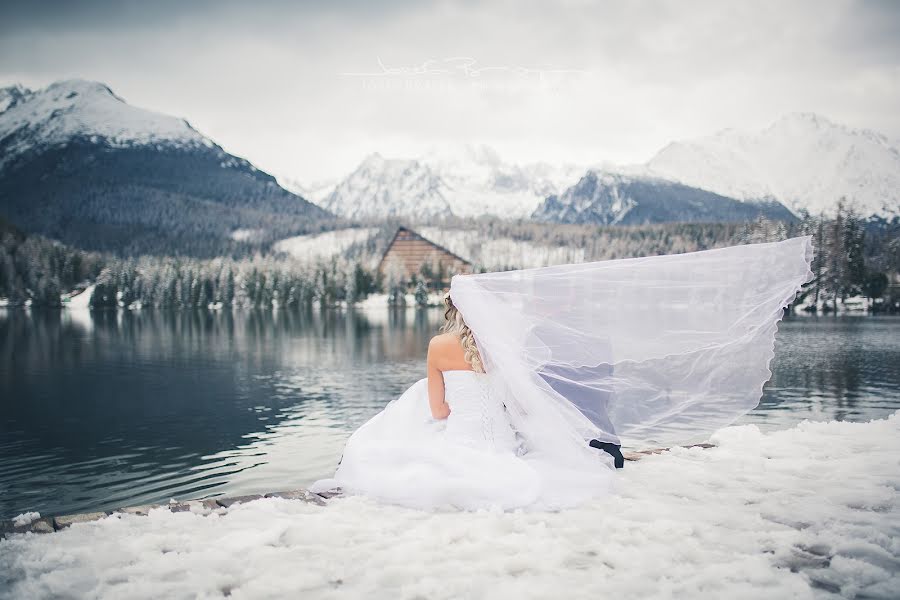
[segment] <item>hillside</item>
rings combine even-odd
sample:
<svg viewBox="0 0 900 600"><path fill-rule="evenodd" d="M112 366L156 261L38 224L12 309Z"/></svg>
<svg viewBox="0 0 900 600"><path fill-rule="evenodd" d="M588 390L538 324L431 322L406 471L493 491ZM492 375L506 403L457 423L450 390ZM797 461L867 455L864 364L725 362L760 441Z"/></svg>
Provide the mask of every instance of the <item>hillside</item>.
<svg viewBox="0 0 900 600"><path fill-rule="evenodd" d="M527 218L547 196L561 191L578 179L584 169L570 165L556 166L547 163L515 164L503 160L496 151L484 145L464 145L429 149L420 157L412 159L385 158L379 152L366 157L354 171L325 191L323 184L311 184L308 188L288 177L283 180L294 189L310 191L312 199L328 210L340 216L355 219L372 219L403 218L421 222L449 217L475 217L487 215L513 219Z"/></svg>
<svg viewBox="0 0 900 600"><path fill-rule="evenodd" d="M668 144L645 165L654 174L741 200L776 199L796 212L805 210L815 214L832 211L841 197L856 205L864 216L874 215L889 218L900 215L900 150L884 136L871 130L855 129L835 123L821 116L807 113L785 115L761 132L726 130L711 136Z"/></svg>
<svg viewBox="0 0 900 600"><path fill-rule="evenodd" d="M18 86L0 91L0 213L25 231L36 232L85 249L112 251L123 254L170 253L202 256L241 251L284 236L318 230L329 213L280 187L272 176L257 169L246 160L230 155L183 120L130 106L103 84L79 80L58 82L36 92Z"/></svg>
<svg viewBox="0 0 900 600"><path fill-rule="evenodd" d="M328 208L349 217L426 219L433 216L476 217L488 215L508 219L554 219L556 215L574 222L585 217L602 223L617 216L602 210L600 219L589 210L570 210L560 203L568 188L575 186L590 171L598 170L620 178L640 178L641 195L657 199L642 204L640 222L660 222L693 214L702 221L730 220L748 214L782 212L773 202L788 208L794 218L804 211L832 213L839 199L845 198L864 215L889 219L900 215L900 154L895 143L877 132L850 128L814 114L798 113L784 116L760 132L744 132L731 129L706 137L669 143L645 163L625 166L604 164L601 169L541 162L520 165L503 159L496 151L486 145L436 146L416 157L400 160L368 157L352 174L337 184L324 182L306 187L292 180L293 189L307 189ZM726 200L720 206L708 195L692 208L684 203L687 192L675 184L708 192ZM736 205L733 201L750 202L749 208ZM659 212L648 214L651 203ZM635 219L637 215L631 212L625 219Z"/></svg>
<svg viewBox="0 0 900 600"><path fill-rule="evenodd" d="M774 220L796 220L789 210L777 202L740 201L704 190L657 178L591 170L575 184L560 195L547 198L531 216L534 220L547 222L610 225L636 225L673 222L743 222L762 217Z"/></svg>

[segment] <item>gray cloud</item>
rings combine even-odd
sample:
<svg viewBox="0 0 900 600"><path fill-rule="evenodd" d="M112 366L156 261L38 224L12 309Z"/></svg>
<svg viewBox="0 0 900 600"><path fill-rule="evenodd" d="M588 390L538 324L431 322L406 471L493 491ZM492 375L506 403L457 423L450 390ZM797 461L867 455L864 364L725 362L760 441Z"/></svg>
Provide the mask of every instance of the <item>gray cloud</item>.
<svg viewBox="0 0 900 600"><path fill-rule="evenodd" d="M165 2L77 2L9 3L0 26L0 84L19 82L35 87L66 76L103 80L131 103L184 117L228 148L267 169L311 180L348 171L366 153L377 150L387 155L410 155L435 144L486 142L514 160L643 161L668 140L707 133L725 127L762 127L789 110L815 111L852 126L870 127L900 139L900 55L898 3L869 1L723 3L711 1L578 2L496 1L487 3L415 2ZM378 72L381 64L395 71L363 77L347 73ZM459 57L470 57L468 70Z"/></svg>

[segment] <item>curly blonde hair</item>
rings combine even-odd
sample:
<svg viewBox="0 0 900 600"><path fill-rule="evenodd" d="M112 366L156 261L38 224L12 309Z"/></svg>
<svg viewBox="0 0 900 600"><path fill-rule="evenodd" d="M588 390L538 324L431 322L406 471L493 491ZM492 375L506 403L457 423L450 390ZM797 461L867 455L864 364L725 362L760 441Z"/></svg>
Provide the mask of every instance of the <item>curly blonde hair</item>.
<svg viewBox="0 0 900 600"><path fill-rule="evenodd" d="M464 358L475 372L484 373L484 367L472 332L465 322L462 315L453 303L449 293L444 296L444 303L446 308L444 317L446 321L441 328L441 332L452 334L459 338L464 351Z"/></svg>

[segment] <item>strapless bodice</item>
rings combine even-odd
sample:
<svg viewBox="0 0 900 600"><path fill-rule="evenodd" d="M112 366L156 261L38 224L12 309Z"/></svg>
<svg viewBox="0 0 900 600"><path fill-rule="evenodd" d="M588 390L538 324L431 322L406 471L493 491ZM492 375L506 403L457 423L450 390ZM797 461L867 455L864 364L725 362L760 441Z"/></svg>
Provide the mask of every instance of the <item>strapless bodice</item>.
<svg viewBox="0 0 900 600"><path fill-rule="evenodd" d="M486 447L502 451L515 450L518 444L505 407L492 393L490 375L467 370L450 370L442 372L445 389L445 399L451 410L446 426L446 435L454 440L471 446Z"/></svg>

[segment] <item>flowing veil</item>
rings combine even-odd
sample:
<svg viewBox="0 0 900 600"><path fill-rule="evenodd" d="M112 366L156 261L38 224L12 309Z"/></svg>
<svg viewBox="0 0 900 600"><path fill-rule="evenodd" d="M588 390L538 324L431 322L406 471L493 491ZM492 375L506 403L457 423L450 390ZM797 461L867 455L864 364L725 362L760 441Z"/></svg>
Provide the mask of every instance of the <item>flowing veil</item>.
<svg viewBox="0 0 900 600"><path fill-rule="evenodd" d="M755 407L770 376L769 363L773 357L775 333L784 308L811 277L812 237L806 236L773 243L754 244L681 254L628 259L452 277L450 295L474 334L486 368L515 425L528 443L529 451L556 461L595 461L597 452L588 448L586 440L597 439L635 447L660 446L699 440Z"/></svg>

